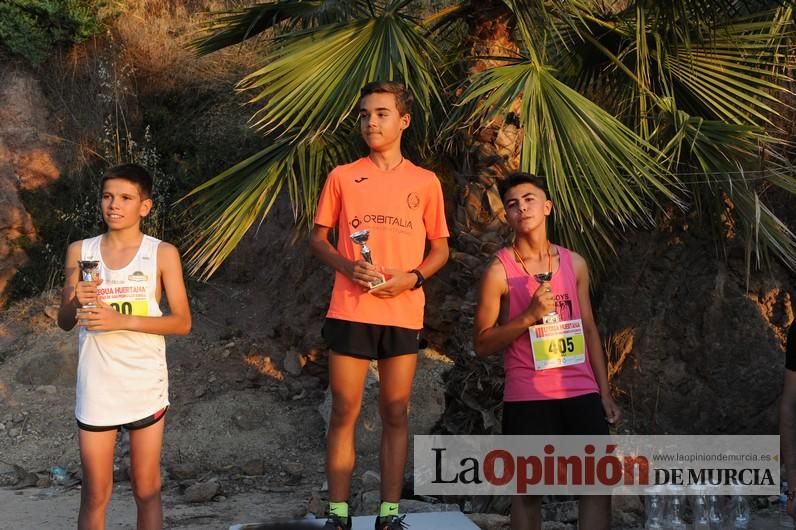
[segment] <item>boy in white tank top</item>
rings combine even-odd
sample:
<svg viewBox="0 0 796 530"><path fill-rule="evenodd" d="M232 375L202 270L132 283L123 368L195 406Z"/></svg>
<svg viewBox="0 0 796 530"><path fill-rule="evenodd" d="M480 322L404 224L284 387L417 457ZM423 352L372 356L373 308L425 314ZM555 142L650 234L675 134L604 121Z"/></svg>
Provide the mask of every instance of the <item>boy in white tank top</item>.
<svg viewBox="0 0 796 530"><path fill-rule="evenodd" d="M137 506L137 529L157 530L162 528L160 458L166 410L169 404L164 335L186 335L191 329L191 318L179 254L174 246L143 234L139 224L152 208L152 176L137 164L125 164L108 169L102 177L101 211L108 230L103 235L69 244L65 261L65 281L58 318L59 327L67 331L79 324L79 354L75 412L79 430L79 442L83 475L78 530L102 530L105 526L105 514L113 483L113 459L117 431L126 428L130 435L131 481ZM93 262L99 276L90 281L81 274L79 262ZM158 307L163 294L167 296L170 313L164 316Z"/></svg>

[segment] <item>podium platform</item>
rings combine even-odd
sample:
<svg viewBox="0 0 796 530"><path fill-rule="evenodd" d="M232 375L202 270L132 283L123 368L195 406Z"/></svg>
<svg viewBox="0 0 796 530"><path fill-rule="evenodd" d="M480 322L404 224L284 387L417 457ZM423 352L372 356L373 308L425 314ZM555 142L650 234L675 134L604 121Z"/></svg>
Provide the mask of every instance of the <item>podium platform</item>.
<svg viewBox="0 0 796 530"><path fill-rule="evenodd" d="M475 524L461 512L432 512L430 513L408 513L405 522L409 526L409 530L439 530L443 529L468 530L480 530ZM307 530L322 527L326 519L303 519L292 523L249 523L230 526L229 530ZM358 516L353 518L352 530L373 530L375 515L371 516Z"/></svg>

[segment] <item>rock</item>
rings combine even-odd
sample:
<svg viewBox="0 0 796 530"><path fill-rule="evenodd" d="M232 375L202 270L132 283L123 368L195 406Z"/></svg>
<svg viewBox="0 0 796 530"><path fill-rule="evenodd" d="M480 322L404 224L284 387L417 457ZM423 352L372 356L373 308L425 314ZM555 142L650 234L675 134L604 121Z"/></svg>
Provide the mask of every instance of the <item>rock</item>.
<svg viewBox="0 0 796 530"><path fill-rule="evenodd" d="M199 383L194 390L193 394L194 398L200 398L206 394L208 389L206 385Z"/></svg>
<svg viewBox="0 0 796 530"><path fill-rule="evenodd" d="M381 500L381 494L379 490L364 491L359 498L358 501L357 513L364 514L376 514L379 508Z"/></svg>
<svg viewBox="0 0 796 530"><path fill-rule="evenodd" d="M574 525L556 521L546 521L542 523L542 530L575 530L576 526Z"/></svg>
<svg viewBox="0 0 796 530"><path fill-rule="evenodd" d="M292 349L288 351L283 364L284 370L291 375L296 376L300 375L306 360L298 351Z"/></svg>
<svg viewBox="0 0 796 530"><path fill-rule="evenodd" d="M236 427L243 431L254 431L262 426L262 419L260 415L255 413L253 410L245 409L247 410L242 410L233 416L232 421Z"/></svg>
<svg viewBox="0 0 796 530"><path fill-rule="evenodd" d="M52 485L52 481L48 475L43 475L38 477L38 480L36 486L38 488L47 488L51 486Z"/></svg>
<svg viewBox="0 0 796 530"><path fill-rule="evenodd" d="M59 309L59 306L53 305L46 305L43 311L47 317L48 316L51 320L57 321Z"/></svg>
<svg viewBox="0 0 796 530"><path fill-rule="evenodd" d="M577 501L564 501L562 502L552 502L542 505L542 512L543 520L547 521L570 522L576 522L578 518L578 510Z"/></svg>
<svg viewBox="0 0 796 530"><path fill-rule="evenodd" d="M4 487L11 486L15 485L18 481L18 475L15 466L13 465L2 462L0 462L0 487Z"/></svg>
<svg viewBox="0 0 796 530"><path fill-rule="evenodd" d="M381 480L379 473L371 470L367 470L360 476L360 480L362 484L363 490L372 490L379 489Z"/></svg>
<svg viewBox="0 0 796 530"><path fill-rule="evenodd" d="M8 430L8 436L13 438L19 436L21 432L21 430L20 429L15 427Z"/></svg>
<svg viewBox="0 0 796 530"><path fill-rule="evenodd" d="M283 472L286 474L286 483L290 485L298 484L301 480L303 475L303 465L299 463L295 462L287 462L282 465Z"/></svg>
<svg viewBox="0 0 796 530"><path fill-rule="evenodd" d="M39 481L39 477L34 473L30 472L23 468L19 466L14 466L16 471L18 481L14 485L14 489L19 489L31 487L35 487Z"/></svg>
<svg viewBox="0 0 796 530"><path fill-rule="evenodd" d="M467 517L482 530L510 530L510 520L508 516L497 514L475 513L467 514Z"/></svg>
<svg viewBox="0 0 796 530"><path fill-rule="evenodd" d="M614 495L612 498L612 511L630 513L640 515L644 513L644 507L643 498L637 495Z"/></svg>
<svg viewBox="0 0 796 530"><path fill-rule="evenodd" d="M263 459L251 459L242 464L241 467L243 474L251 476L260 476L265 474L265 465Z"/></svg>
<svg viewBox="0 0 796 530"><path fill-rule="evenodd" d="M326 512L327 508L327 504L321 496L319 492L313 491L307 505L307 512L312 514L318 517L322 517Z"/></svg>
<svg viewBox="0 0 796 530"><path fill-rule="evenodd" d="M41 385L37 387L36 386L36 391L40 393L51 394L51 395L56 393L57 392L57 388L53 385Z"/></svg>
<svg viewBox="0 0 796 530"><path fill-rule="evenodd" d="M19 368L14 376L16 381L21 384L40 386L52 385L65 386L73 385L76 377L77 361L74 344L71 340L59 343L55 350L42 353L36 352L27 352L30 359Z"/></svg>
<svg viewBox="0 0 796 530"><path fill-rule="evenodd" d="M191 503L198 503L209 502L212 498L220 492L220 484L214 479L204 482L197 482L186 489L184 495L186 502Z"/></svg>
<svg viewBox="0 0 796 530"><path fill-rule="evenodd" d="M420 513L443 512L457 512L461 511L459 505L455 504L437 503L431 503L410 499L401 499L400 504L400 513Z"/></svg>
<svg viewBox="0 0 796 530"><path fill-rule="evenodd" d="M183 480L192 479L198 477L200 473L199 465L189 462L184 462L182 463L173 464L168 470L172 478L176 480Z"/></svg>

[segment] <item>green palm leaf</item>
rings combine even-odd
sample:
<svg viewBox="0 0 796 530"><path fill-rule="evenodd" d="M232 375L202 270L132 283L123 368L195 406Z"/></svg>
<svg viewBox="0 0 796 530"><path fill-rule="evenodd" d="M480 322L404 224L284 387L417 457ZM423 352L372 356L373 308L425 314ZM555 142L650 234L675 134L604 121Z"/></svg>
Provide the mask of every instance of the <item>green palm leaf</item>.
<svg viewBox="0 0 796 530"><path fill-rule="evenodd" d="M213 13L203 27L201 32L210 34L193 40L192 45L200 55L206 55L224 48L239 44L268 30L282 25L292 29L326 24L366 13L368 3L361 0L337 1L331 2L323 0L279 0L253 5L245 8Z"/></svg>
<svg viewBox="0 0 796 530"><path fill-rule="evenodd" d="M298 222L311 223L323 178L335 166L355 158L349 146L351 142L343 142L338 138L322 136L311 141L292 143L286 140L276 142L196 188L181 200L189 200L198 225L195 233L191 234L192 243L188 249L187 267L190 273L206 279L216 272L255 222L264 220L282 190L286 185L294 210L294 216Z"/></svg>
<svg viewBox="0 0 796 530"><path fill-rule="evenodd" d="M781 142L769 136L759 127L733 124L691 116L675 107L674 99L661 99L654 139L665 144L663 150L678 170L686 172L690 176L682 181L689 187L698 211L712 215L716 221L725 213L725 202L729 200L739 229L733 230L734 236L742 239L746 250L747 278L753 264L759 267L766 256L773 254L790 268L796 271L796 237L787 227L762 201L759 191L767 183L780 187L787 193L796 195L796 179L793 166L784 158L773 153L765 171L760 170L760 145L772 146ZM727 234L720 234L721 239Z"/></svg>
<svg viewBox="0 0 796 530"><path fill-rule="evenodd" d="M483 126L499 118L517 99L521 98L520 122L523 128L521 164L523 170L545 175L557 210L555 226L564 243L591 257L599 264L604 264L605 249L612 249L616 233L630 226L647 225L653 220L651 207L661 196L682 205L678 196L679 182L658 162L662 154L608 113L555 78L549 69L538 67L529 61L513 58L514 64L492 68L472 77L449 121L447 131Z"/></svg>
<svg viewBox="0 0 796 530"><path fill-rule="evenodd" d="M291 130L300 137L322 133L336 128L348 117L358 101L360 88L374 79L401 79L413 93L420 111L414 115L417 124L412 129L427 131L430 125L423 120L431 114L432 106L440 106L439 78L434 66L440 62L440 54L422 34L422 28L409 18L397 12L386 10L378 16L329 25L285 36L284 45L273 54L268 64L245 78L239 88L256 92L249 102L263 105L252 118L252 125L269 134Z"/></svg>
<svg viewBox="0 0 796 530"><path fill-rule="evenodd" d="M785 39L793 31L792 23L785 23L783 17L790 18L790 10L785 10L767 20L738 23L718 29L712 38L703 42L677 45L665 55L661 65L690 97L699 102L715 117L735 123L756 124L765 123L773 126L771 118L781 113L783 95L792 94L784 85L790 80L781 68L785 55Z"/></svg>

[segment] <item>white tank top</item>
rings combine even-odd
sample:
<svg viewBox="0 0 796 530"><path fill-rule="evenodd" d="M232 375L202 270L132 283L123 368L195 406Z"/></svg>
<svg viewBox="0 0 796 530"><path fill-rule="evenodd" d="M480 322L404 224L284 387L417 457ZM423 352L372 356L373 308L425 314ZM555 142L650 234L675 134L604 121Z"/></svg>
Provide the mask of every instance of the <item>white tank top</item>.
<svg viewBox="0 0 796 530"><path fill-rule="evenodd" d="M165 352L165 338L161 335L124 330L104 332L91 332L80 326L79 337L79 354L76 391L76 419L82 423L94 426L110 426L130 423L147 417L168 405L168 379ZM98 298L121 313L142 316L162 316L156 294L158 277L157 258L159 239L144 235L138 251L132 260L122 269L110 269L102 260L100 245L103 235L82 241L81 260L100 260L100 277L104 280L98 289Z"/></svg>

